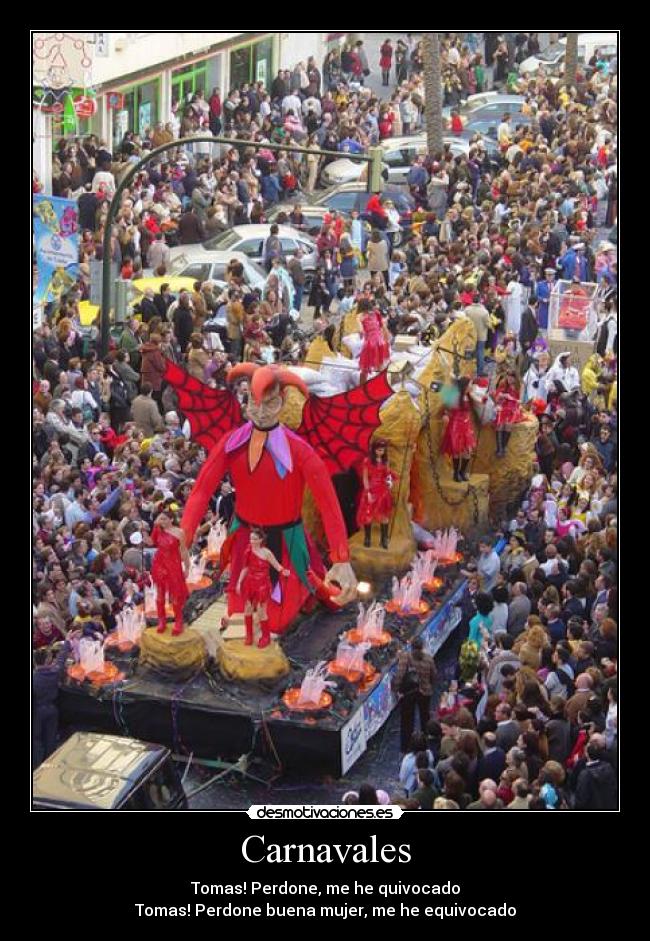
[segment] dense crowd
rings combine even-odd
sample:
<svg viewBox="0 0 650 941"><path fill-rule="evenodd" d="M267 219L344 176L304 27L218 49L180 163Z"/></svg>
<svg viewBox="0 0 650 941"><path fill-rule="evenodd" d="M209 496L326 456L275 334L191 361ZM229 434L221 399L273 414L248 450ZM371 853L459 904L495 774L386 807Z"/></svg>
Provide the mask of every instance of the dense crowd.
<svg viewBox="0 0 650 941"><path fill-rule="evenodd" d="M616 809L618 798L618 720L617 475L614 461L607 466L592 443L584 440L550 476L536 474L519 510L503 527L500 556L491 542L480 543L478 557L467 566L468 592L463 602L464 623L470 626L452 677L432 709L434 690L440 690L434 660L417 645L402 655L395 686L398 692L408 669L417 671L418 687L401 696L403 758L399 772L400 791L391 800L406 809ZM420 713L420 731L413 732L416 713ZM345 801L356 802L355 794L347 793ZM386 790L378 801L389 803Z"/></svg>
<svg viewBox="0 0 650 941"><path fill-rule="evenodd" d="M224 134L233 144L191 143L157 158L123 191L112 234L112 256L125 280L138 280L147 269L165 279L173 245L198 243L236 224L263 222L275 204L293 197L294 209L275 221L305 228L300 205L316 188L329 150L353 155L390 136L414 133L424 125L421 45L410 37L382 45L380 62L369 62L361 41L329 54L320 68L313 59L278 74L268 88L260 82L174 104L170 119L138 135L128 131L115 153L99 139L62 140L54 158L53 193L78 198L81 234L79 282L49 306L33 345L33 419L34 645L39 663L51 664L52 652L67 636L102 635L111 630L121 606L142 598L151 554L151 523L162 509L179 514L206 455L189 437L189 428L163 375L167 358L184 365L193 376L218 389L234 362L304 361L307 329L322 331L334 354L339 351L338 323L362 298L380 313L390 337L409 332L425 345L466 316L476 325L478 370L493 385L508 374L522 403L539 415L536 474L516 516L502 525L506 546L499 559L488 544L468 571L467 619L475 646L464 646L452 684L435 707L440 685L424 652L413 649L421 682L404 729L400 801L409 808L607 808L616 800L617 514L616 252L599 234L617 221L616 77L595 66L585 68L576 88L567 88L539 72L522 87L528 121L519 125L504 113L496 158L477 135L467 155L453 156L449 148L415 159L406 185L413 207L407 229L390 199L372 196L364 219L330 212L316 241L318 266L307 293L300 255L287 260L273 227L264 243L265 288L253 291L239 262L229 263L224 290L212 282L196 282L193 291L148 290L102 360L97 352L98 328L82 328L78 304L89 296L90 260L101 258L108 207L123 173L149 150L182 136ZM549 356L547 284L557 276L599 283L603 298L593 356L581 371L567 354ZM442 51L445 104L453 108L488 81L476 36L445 38ZM35 672L37 761L54 745L56 687L62 661ZM536 34L526 34L513 50L505 40L486 50L496 81L506 82L513 60L535 50ZM396 88L382 101L363 85L373 69ZM209 517L232 515L232 489L225 481ZM251 148L250 142L305 145L308 155ZM409 740L418 705L422 729ZM236 391L245 404L246 381Z"/></svg>

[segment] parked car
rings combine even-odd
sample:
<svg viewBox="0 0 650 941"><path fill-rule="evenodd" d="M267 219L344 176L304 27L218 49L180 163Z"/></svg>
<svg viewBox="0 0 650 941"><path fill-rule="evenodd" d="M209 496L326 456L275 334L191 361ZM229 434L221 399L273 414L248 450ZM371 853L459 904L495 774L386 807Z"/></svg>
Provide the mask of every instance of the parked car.
<svg viewBox="0 0 650 941"><path fill-rule="evenodd" d="M563 66L565 55L565 46L558 43L541 52L536 55L528 57L521 62L519 66L519 74L523 75L534 74L539 68L543 68L549 74L558 74Z"/></svg>
<svg viewBox="0 0 650 941"><path fill-rule="evenodd" d="M159 279L162 283L167 279L173 292L172 282L177 278L191 279L193 281L213 280L221 287L225 285L225 273L229 262L234 259L242 263L244 282L253 289L262 288L267 274L261 266L240 251L225 251L209 250L206 245L184 245L171 250L171 263L168 277Z"/></svg>
<svg viewBox="0 0 650 941"><path fill-rule="evenodd" d="M464 133L472 135L478 133L487 138L497 141L498 128L502 121L503 113L500 114L489 117L479 117L472 119L464 130ZM512 115L512 119L511 123L513 128L520 126L530 127L536 125L536 119L532 116L520 114Z"/></svg>
<svg viewBox="0 0 650 941"><path fill-rule="evenodd" d="M407 137L391 138L382 143L386 185L404 184L409 170L417 155L426 155L427 143L425 134ZM335 185L366 180L367 175L367 164L348 158L332 161L322 170L321 179L326 185ZM444 137L444 145L449 145L455 155L468 152L466 146L455 137Z"/></svg>
<svg viewBox="0 0 650 941"><path fill-rule="evenodd" d="M371 196L367 191L365 183L346 183L326 190L314 195L308 202L299 199L301 210L307 219L307 232L313 235L319 234L324 218L331 210L335 210L348 219L353 210L357 210L364 219L367 203ZM411 228L411 215L416 203L405 189L388 186L382 193L382 197L391 199L400 215L400 224L403 232L397 234L395 245L398 245ZM295 206L295 202L282 204L275 206L269 217L269 221L274 221L281 212L290 213Z"/></svg>
<svg viewBox="0 0 650 941"><path fill-rule="evenodd" d="M33 772L33 809L38 810L166 810L187 809L188 803L180 778L169 749L163 746L108 734L76 732Z"/></svg>
<svg viewBox="0 0 650 941"><path fill-rule="evenodd" d="M578 39L578 63L583 65L587 63L597 51L607 59L617 57L618 51L618 35L612 32L607 33L580 33ZM542 67L553 75L560 75L565 61L567 39L564 37L559 40L558 44L535 56L528 57L520 64L519 69L520 74L530 74L536 72L538 68Z"/></svg>
<svg viewBox="0 0 650 941"><path fill-rule="evenodd" d="M496 115L501 116L505 111L513 115L520 113L525 99L523 95L503 94L492 92L487 92L468 97L458 110L465 126L472 118ZM443 117L450 119L452 108L444 108Z"/></svg>
<svg viewBox="0 0 650 941"><path fill-rule="evenodd" d="M490 136L485 136L481 134L482 143L488 155L488 157L494 169L498 169L501 165L501 154L496 140ZM462 140L467 143L469 150L472 147L479 132L473 129L465 129L457 135L457 138Z"/></svg>
<svg viewBox="0 0 650 941"><path fill-rule="evenodd" d="M144 278L129 282L128 287L129 296L127 303L127 312L139 318L138 309L147 288L153 289L154 293L158 293L163 282L168 284L171 293L176 296L183 290L192 291L196 278L171 276ZM89 299L79 302L79 312L82 328L87 328L93 325L99 312L99 305L92 303Z"/></svg>
<svg viewBox="0 0 650 941"><path fill-rule="evenodd" d="M316 194L308 203L300 201L302 211L308 219L309 231L315 235L319 232L325 217L331 210L335 210L348 219L355 208L362 219L367 218L366 207L372 194L367 191L365 183L345 183L340 186L333 186ZM401 231L396 234L395 246L399 245L411 229L411 215L415 207L415 202L407 190L388 186L382 192L382 198L392 200L399 214ZM284 203L274 208L274 214L282 211L290 213L296 203Z"/></svg>
<svg viewBox="0 0 650 941"><path fill-rule="evenodd" d="M270 224L237 225L199 245L191 246L181 246L171 251L173 261L183 253L189 256L188 249L192 249L191 265L211 262L216 254L230 257L234 255L243 256L250 262L254 263L256 273L265 279L267 274L262 267L264 241L270 236ZM289 226L279 226L278 234L286 260L293 258L299 246L304 252L301 262L306 273L310 274L314 272L317 262L317 251L315 242L309 235Z"/></svg>

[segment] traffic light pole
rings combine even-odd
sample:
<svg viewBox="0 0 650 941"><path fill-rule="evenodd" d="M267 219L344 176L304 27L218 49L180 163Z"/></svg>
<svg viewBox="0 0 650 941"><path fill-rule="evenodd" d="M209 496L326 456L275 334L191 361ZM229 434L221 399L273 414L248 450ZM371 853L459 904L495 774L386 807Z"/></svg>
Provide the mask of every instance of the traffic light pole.
<svg viewBox="0 0 650 941"><path fill-rule="evenodd" d="M120 205L120 197L137 173L163 153L183 146L199 143L226 144L237 149L243 147L258 150L263 149L305 154L315 154L341 158L344 152L314 149L291 145L251 142L230 138L209 136L205 135L179 139L154 149L128 169L120 182L110 203L103 239L102 276L102 294L100 314L100 354L103 359L108 353L110 334L111 257L111 243L113 223ZM354 159L369 163L368 186L369 192L379 192L382 188L382 150L378 147L372 147L369 154L353 154Z"/></svg>

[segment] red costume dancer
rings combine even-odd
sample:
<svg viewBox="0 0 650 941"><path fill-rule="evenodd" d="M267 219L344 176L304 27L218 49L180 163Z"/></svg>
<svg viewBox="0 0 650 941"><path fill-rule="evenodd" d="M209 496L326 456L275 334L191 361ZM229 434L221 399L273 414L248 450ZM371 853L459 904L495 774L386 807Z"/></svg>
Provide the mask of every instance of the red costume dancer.
<svg viewBox="0 0 650 941"><path fill-rule="evenodd" d="M454 480L458 482L467 481L469 477L467 471L471 455L476 446L476 439L472 419L472 405L467 391L470 379L463 377L454 379L454 384L457 397L456 404L443 407L443 420L445 427L440 447L441 453L451 456L454 469Z"/></svg>
<svg viewBox="0 0 650 941"><path fill-rule="evenodd" d="M497 446L496 457L503 457L510 437L512 424L513 425L525 420L520 406L520 394L521 390L519 380L514 372L506 372L497 382L494 396L496 407L496 430Z"/></svg>
<svg viewBox="0 0 650 941"><path fill-rule="evenodd" d="M382 371L390 359L390 347L386 328L379 311L370 309L370 302L363 298L359 303L359 312L364 340L359 361L361 373L361 382L365 381L369 373Z"/></svg>
<svg viewBox="0 0 650 941"><path fill-rule="evenodd" d="M244 603L246 634L245 645L251 645L253 641L253 617L256 612L259 616L261 632L258 648L264 648L270 643L270 637L267 610L267 605L271 598L273 588L270 577L270 566L287 578L291 571L283 568L271 551L264 547L265 535L261 529L255 528L250 531L250 543L244 554L244 567L239 575L237 590Z"/></svg>
<svg viewBox="0 0 650 941"><path fill-rule="evenodd" d="M371 547L371 528L373 523L380 523L381 545L383 549L388 549L388 522L393 509L393 497L391 488L399 479L388 464L387 449L387 442L382 439L377 439L372 443L370 456L364 461L362 475L364 487L357 514L357 524L363 526L365 531L364 546Z"/></svg>
<svg viewBox="0 0 650 941"><path fill-rule="evenodd" d="M152 578L157 590L158 633L164 633L166 626L166 597L170 597L174 609L175 623L172 633L175 637L183 632L183 608L189 594L185 581L189 559L183 532L172 526L171 519L165 514L160 514L152 530L152 541L157 550L152 565ZM184 565L180 558L183 553Z"/></svg>

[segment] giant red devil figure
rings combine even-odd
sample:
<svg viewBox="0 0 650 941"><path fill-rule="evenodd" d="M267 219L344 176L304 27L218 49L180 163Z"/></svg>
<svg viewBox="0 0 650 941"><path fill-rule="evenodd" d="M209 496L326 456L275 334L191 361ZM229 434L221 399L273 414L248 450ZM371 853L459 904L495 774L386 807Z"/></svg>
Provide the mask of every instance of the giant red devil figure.
<svg viewBox="0 0 650 941"><path fill-rule="evenodd" d="M275 571L270 572L274 587L267 609L269 630L281 634L294 619L326 571L323 562L302 523L301 514L305 485L312 491L323 521L332 565L324 581L338 583L343 591L337 599L342 604L356 596L356 579L351 566L346 528L330 476L360 463L366 455L373 432L379 424L379 408L392 392L384 373L348 392L328 398L311 397L304 383L295 375L280 367L239 364L227 374L230 383L246 376L251 382L245 425L237 397L229 390L211 390L174 364L168 363L166 378L178 393L180 409L188 416L194 439L211 449L186 505L182 525L189 547L211 497L227 473L236 488L235 516L222 555L222 565L229 561L231 569L228 591L228 614L244 611L244 600L236 589L253 527L263 528L269 549L291 575L278 581ZM307 399L297 434L279 423L285 387L295 385Z"/></svg>

